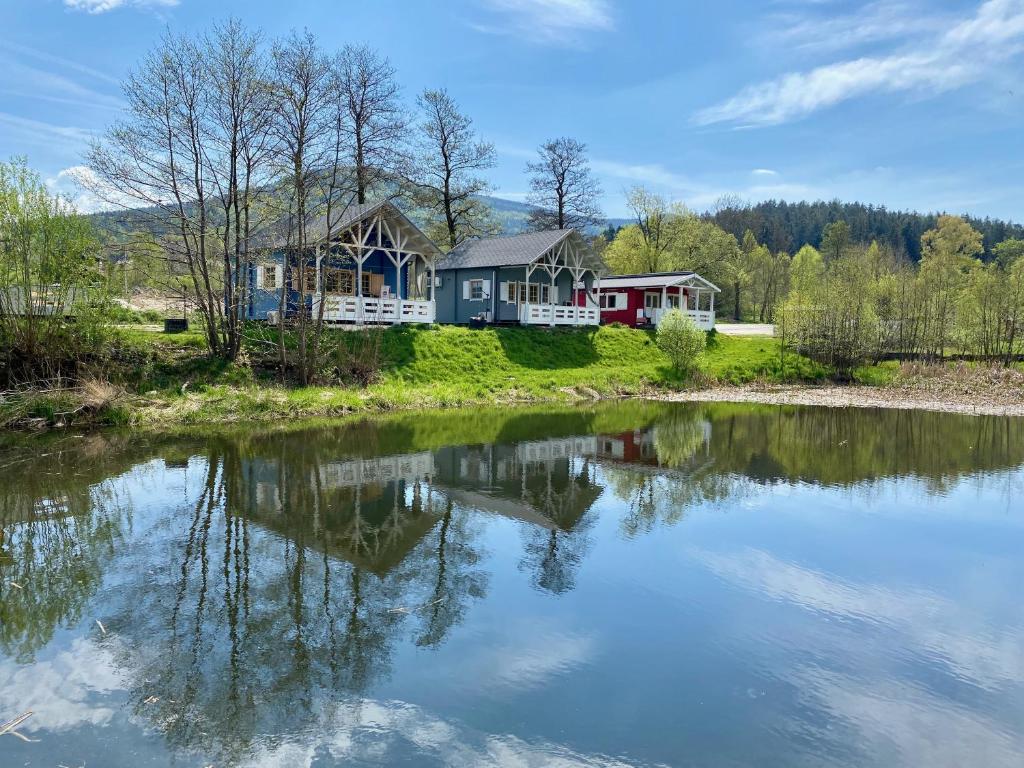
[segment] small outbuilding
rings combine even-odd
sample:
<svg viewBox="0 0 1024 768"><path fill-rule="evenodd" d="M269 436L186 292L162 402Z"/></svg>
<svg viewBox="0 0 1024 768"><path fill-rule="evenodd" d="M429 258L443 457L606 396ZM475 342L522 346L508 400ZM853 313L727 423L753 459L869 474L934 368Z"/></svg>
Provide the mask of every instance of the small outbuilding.
<svg viewBox="0 0 1024 768"><path fill-rule="evenodd" d="M601 320L597 294L592 292L597 282L595 270L585 241L575 229L561 229L466 241L437 262L435 288L437 323L467 324L477 318L493 323L551 326L597 326Z"/></svg>
<svg viewBox="0 0 1024 768"><path fill-rule="evenodd" d="M690 317L699 329L708 330L714 328L715 321L714 296L721 290L709 281L692 271L670 272L608 276L600 279L598 287L591 291L600 308L601 323L619 322L632 327L657 326L664 314L672 309L678 309Z"/></svg>

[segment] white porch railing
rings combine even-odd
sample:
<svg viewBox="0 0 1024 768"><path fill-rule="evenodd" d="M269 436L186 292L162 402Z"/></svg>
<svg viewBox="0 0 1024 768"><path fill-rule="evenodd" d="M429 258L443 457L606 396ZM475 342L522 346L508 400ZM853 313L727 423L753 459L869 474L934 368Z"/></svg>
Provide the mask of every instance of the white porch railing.
<svg viewBox="0 0 1024 768"><path fill-rule="evenodd" d="M715 324L715 316L714 312L706 310L697 310L681 309L680 311L685 315L689 316L697 327L702 330L708 331L713 329ZM657 326L660 322L662 318L670 309L648 309L643 312L653 325Z"/></svg>
<svg viewBox="0 0 1024 768"><path fill-rule="evenodd" d="M313 295L312 306L312 313L314 317L318 316L320 300L324 301L323 316L325 322L350 322L358 324L371 323L393 324L402 323L435 323L435 306L433 301L412 300L408 299L321 295Z"/></svg>
<svg viewBox="0 0 1024 768"><path fill-rule="evenodd" d="M581 326L598 325L600 321L600 314L598 308L592 307L566 306L545 304L525 304L520 306L520 323L524 325L558 325Z"/></svg>

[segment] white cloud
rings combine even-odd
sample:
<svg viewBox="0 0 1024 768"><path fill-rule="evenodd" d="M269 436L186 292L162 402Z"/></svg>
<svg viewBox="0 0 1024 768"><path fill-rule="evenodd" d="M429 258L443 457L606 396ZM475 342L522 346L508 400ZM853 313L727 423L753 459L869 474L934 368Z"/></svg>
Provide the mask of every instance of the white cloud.
<svg viewBox="0 0 1024 768"><path fill-rule="evenodd" d="M123 195L100 180L91 169L83 165L78 165L61 170L56 176L46 178L45 182L52 193L59 194L72 204L79 213L88 213L137 207L140 202Z"/></svg>
<svg viewBox="0 0 1024 768"><path fill-rule="evenodd" d="M390 764L411 749L426 763L441 763L458 768L500 768L542 766L557 768L628 768L639 763L629 763L603 754L579 752L566 745L545 741L528 741L511 734L489 733L474 730L454 721L445 720L417 706L401 701L362 699L344 703L324 712L317 727L307 732L313 736L304 743L266 741L270 743L259 748L247 764L251 768L304 768L321 763L326 756L337 762Z"/></svg>
<svg viewBox="0 0 1024 768"><path fill-rule="evenodd" d="M475 22L470 25L478 31L490 34L505 34L523 38L535 43L558 45L579 45L582 33L608 31L614 29L614 19L607 0L480 0L482 5L494 16L493 20L485 23Z"/></svg>
<svg viewBox="0 0 1024 768"><path fill-rule="evenodd" d="M700 111L693 118L698 125L733 123L743 125L773 125L804 117L814 112L869 93L914 92L930 96L980 81L998 65L1024 52L1024 0L986 0L972 18L955 23L942 35L924 34L908 40L906 48L886 56L867 56L817 67L805 72L792 72L772 81L749 86L725 101Z"/></svg>
<svg viewBox="0 0 1024 768"><path fill-rule="evenodd" d="M116 669L113 652L88 638L78 637L68 647L49 658L36 660L31 666L20 665L10 660L0 660L0 711L13 712L32 710L34 714L20 729L26 733L44 730L52 732L66 731L84 726L103 727L110 723L117 713L116 704L105 698L123 690L125 684Z"/></svg>
<svg viewBox="0 0 1024 768"><path fill-rule="evenodd" d="M874 584L857 583L782 560L763 550L749 549L729 554L693 550L693 557L722 579L752 591L763 598L791 604L845 621L855 620L898 633L907 653L915 653L933 663L941 662L957 677L971 682L983 689L996 690L1024 682L1024 625L1011 623L1001 626L993 625L955 601L926 590L905 587L898 590Z"/></svg>
<svg viewBox="0 0 1024 768"><path fill-rule="evenodd" d="M177 6L180 0L64 0L64 5L70 9L85 12L89 14L99 14L125 7L139 7L143 8L154 7L170 7Z"/></svg>
<svg viewBox="0 0 1024 768"><path fill-rule="evenodd" d="M0 129L6 128L8 133L27 143L32 143L51 147L56 144L77 152L95 136L94 132L80 127L66 126L35 120L4 112L0 112Z"/></svg>
<svg viewBox="0 0 1024 768"><path fill-rule="evenodd" d="M758 168L751 171L751 175L756 176L778 176L778 172L774 170L765 168Z"/></svg>
<svg viewBox="0 0 1024 768"><path fill-rule="evenodd" d="M950 24L950 19L931 8L923 8L911 3L882 0L864 5L851 14L837 16L816 14L795 16L790 14L780 16L781 27L766 35L763 41L766 46L793 48L805 51L836 51L879 42L896 40L928 32L937 33Z"/></svg>
<svg viewBox="0 0 1024 768"><path fill-rule="evenodd" d="M886 764L893 766L928 766L932 768L957 768L968 765L1014 768L1021 764L1024 744L1019 734L985 712L976 711L922 687L897 683L889 679L863 681L850 676L825 672L819 668L808 667L795 673L793 680L814 710L825 713L857 731L857 742L867 755L887 755ZM842 747L849 737L837 736L838 727L820 735L824 739L842 739Z"/></svg>

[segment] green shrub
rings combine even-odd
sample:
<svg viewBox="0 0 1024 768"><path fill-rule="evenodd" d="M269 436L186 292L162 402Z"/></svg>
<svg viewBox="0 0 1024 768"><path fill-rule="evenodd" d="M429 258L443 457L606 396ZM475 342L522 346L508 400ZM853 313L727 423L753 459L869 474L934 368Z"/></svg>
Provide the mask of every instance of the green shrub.
<svg viewBox="0 0 1024 768"><path fill-rule="evenodd" d="M705 349L707 342L706 333L698 328L690 318L678 310L672 310L663 316L657 330L656 344L668 358L675 369L680 373L691 371L696 368L698 359Z"/></svg>

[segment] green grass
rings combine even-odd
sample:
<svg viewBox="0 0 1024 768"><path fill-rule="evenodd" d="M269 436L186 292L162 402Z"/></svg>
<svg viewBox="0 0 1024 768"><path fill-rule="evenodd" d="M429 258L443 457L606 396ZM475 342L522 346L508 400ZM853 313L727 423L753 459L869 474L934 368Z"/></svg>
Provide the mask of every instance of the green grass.
<svg viewBox="0 0 1024 768"><path fill-rule="evenodd" d="M852 379L859 384L869 386L888 386L896 380L900 372L900 365L898 361L885 361L877 364L856 367L852 372Z"/></svg>
<svg viewBox="0 0 1024 768"><path fill-rule="evenodd" d="M183 396L166 386L164 402L146 411L144 420L195 422L326 416L344 413L533 402L570 402L600 397L632 395L687 385L687 381L676 373L656 345L653 333L616 326L587 329L558 329L490 328L479 330L449 326L410 326L368 331L379 339L382 364L377 381L364 388L345 386L288 387L248 369L249 380L235 367L206 363L191 372L193 385ZM828 375L827 369L790 354L783 365L776 339L760 337L727 337L713 334L707 351L699 363L700 380L739 384L753 381L820 380ZM272 347L263 342L275 340L277 330L258 326L248 330L247 353L273 361ZM330 331L325 339L325 349L354 347L367 342L364 332ZM170 385L186 373L180 361L174 370L165 369L158 383ZM289 350L297 346L295 337L285 339Z"/></svg>
<svg viewBox="0 0 1024 768"><path fill-rule="evenodd" d="M737 385L760 380L773 382L792 381L823 381L832 374L829 369L804 357L788 353L782 358L779 340L772 337L760 336L755 337L731 336L716 333L711 335L707 350L701 362L701 369L712 381Z"/></svg>
<svg viewBox="0 0 1024 768"><path fill-rule="evenodd" d="M777 341L769 337L734 337L710 334L708 348L699 362L698 375L689 380L676 373L656 345L654 333L615 325L591 329L490 328L479 330L449 326L408 326L357 332L331 330L324 340L329 370L334 364L330 350L355 348L366 343L368 333L379 341L381 365L374 382L366 387L348 385L301 387L281 383L277 377L275 347L277 330L260 325L247 328L244 363L228 363L206 356L202 333L164 334L129 328L119 329L117 359L121 362L110 378L127 391L125 398L102 417L117 423L200 423L250 421L440 407L583 401L604 397L620 397L715 382L738 384L754 381L821 380L829 371L803 358L787 354L784 368ZM335 358L340 371L347 358L343 353ZM294 350L297 340L289 335L286 346Z"/></svg>

